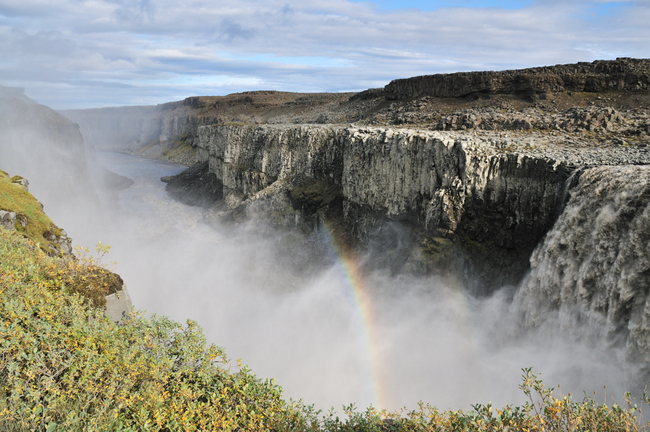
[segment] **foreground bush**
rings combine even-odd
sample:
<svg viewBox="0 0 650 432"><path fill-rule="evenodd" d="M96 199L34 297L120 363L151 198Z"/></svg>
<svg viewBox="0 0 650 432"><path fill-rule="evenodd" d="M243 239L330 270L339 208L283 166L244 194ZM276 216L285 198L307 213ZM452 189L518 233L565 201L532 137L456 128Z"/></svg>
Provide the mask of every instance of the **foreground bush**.
<svg viewBox="0 0 650 432"><path fill-rule="evenodd" d="M48 270L57 263L16 234L0 229L0 372L0 430L139 430L286 430L306 428L300 411L282 399L280 388L272 382L258 380L246 367L231 373L224 354L219 348L207 345L199 327L189 320L186 327L165 318L136 316L119 326L109 321L88 299L69 292L48 276Z"/></svg>
<svg viewBox="0 0 650 432"><path fill-rule="evenodd" d="M46 255L26 239L0 228L0 430L5 431L159 431L264 431L627 431L642 430L637 408L629 403L627 407L599 405L591 397L575 403L569 396L555 396L530 369L525 369L521 389L530 399L524 406L496 409L490 405L475 405L472 411L442 411L423 403L417 409L391 413L370 408L358 413L352 405L344 409L346 417L341 419L332 414L322 417L310 407L283 400L280 388L272 381L261 381L246 367L230 367L222 350L206 343L200 328L190 320L184 326L165 318L135 315L119 326L105 318L96 298L97 290L80 289L78 285L92 277L94 262L74 261L72 265Z"/></svg>

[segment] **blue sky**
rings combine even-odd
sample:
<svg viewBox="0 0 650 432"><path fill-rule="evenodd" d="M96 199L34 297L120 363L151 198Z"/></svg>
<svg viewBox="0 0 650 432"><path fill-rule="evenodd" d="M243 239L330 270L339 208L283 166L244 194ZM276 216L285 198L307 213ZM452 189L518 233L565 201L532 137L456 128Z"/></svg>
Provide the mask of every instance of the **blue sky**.
<svg viewBox="0 0 650 432"><path fill-rule="evenodd" d="M650 57L650 0L636 1L580 0L453 0L369 1L323 0L0 0L0 85L24 87L29 97L58 109L151 104L162 103L196 95L219 95L259 89L304 92L356 91L383 86L394 79L427 74L477 70L500 70L623 57Z"/></svg>

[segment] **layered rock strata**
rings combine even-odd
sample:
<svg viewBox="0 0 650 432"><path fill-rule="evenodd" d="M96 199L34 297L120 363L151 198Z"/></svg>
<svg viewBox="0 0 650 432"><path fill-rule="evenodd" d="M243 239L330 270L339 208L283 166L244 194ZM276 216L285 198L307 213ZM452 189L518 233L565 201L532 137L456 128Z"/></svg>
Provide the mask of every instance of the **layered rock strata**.
<svg viewBox="0 0 650 432"><path fill-rule="evenodd" d="M650 153L644 148L619 147L606 149L581 145L579 154L571 143L536 137L505 138L496 134L480 136L469 134L398 129L307 126L215 126L199 127L197 145L199 158L209 161L209 168L221 185L224 199L219 211L236 220L264 218L276 224L312 228L329 217L337 216L353 239L366 244L387 222L396 223L418 232L415 249L403 264L429 272L429 262L454 256L455 273L479 279L479 291L514 282L526 271L530 253L554 222L566 196L566 180L575 168L586 165L650 163Z"/></svg>

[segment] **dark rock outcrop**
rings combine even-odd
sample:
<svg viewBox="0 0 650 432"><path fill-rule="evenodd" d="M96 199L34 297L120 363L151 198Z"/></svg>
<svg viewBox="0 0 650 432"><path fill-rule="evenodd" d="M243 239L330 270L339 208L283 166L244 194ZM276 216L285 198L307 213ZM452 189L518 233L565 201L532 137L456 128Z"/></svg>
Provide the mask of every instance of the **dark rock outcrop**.
<svg viewBox="0 0 650 432"><path fill-rule="evenodd" d="M205 207L210 207L223 197L223 185L217 178L215 174L209 171L209 164L207 160L198 163L177 175L164 177L160 179L167 184L166 189L170 195L177 200L186 204L191 205Z"/></svg>
<svg viewBox="0 0 650 432"><path fill-rule="evenodd" d="M567 92L647 91L650 87L650 59L641 59L620 58L614 61L596 61L592 63L583 63L542 67L520 70L473 72L431 75L394 80L384 88L386 98L390 100L404 99L428 96L447 98L456 98L476 94L514 94L529 99L534 99L545 93Z"/></svg>

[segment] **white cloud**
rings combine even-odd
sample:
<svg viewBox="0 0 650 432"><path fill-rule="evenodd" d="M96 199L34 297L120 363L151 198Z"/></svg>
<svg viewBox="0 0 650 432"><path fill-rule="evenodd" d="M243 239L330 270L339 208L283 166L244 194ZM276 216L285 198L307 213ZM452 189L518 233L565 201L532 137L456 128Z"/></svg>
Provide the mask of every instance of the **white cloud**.
<svg viewBox="0 0 650 432"><path fill-rule="evenodd" d="M120 104L142 103L148 96L154 104L161 99L172 100L205 91L212 76L226 77L227 86L215 87L215 91L241 91L259 88L300 91L358 90L384 85L392 79L424 74L462 70L488 70L526 67L627 56L649 57L650 8L646 2L560 1L537 1L518 9L470 7L445 7L430 11L411 9L384 10L371 2L270 0L223 0L219 2L184 0L162 0L16 1L0 0L0 83L24 86L39 101L60 108L80 104L84 98L91 105L107 105L109 101L83 94L118 81L124 90L112 87L110 101L122 98ZM60 91L46 83L80 84L77 92ZM187 75L202 83L192 87L192 80L187 80L182 89L174 88ZM134 96L130 82L136 82L143 96Z"/></svg>

